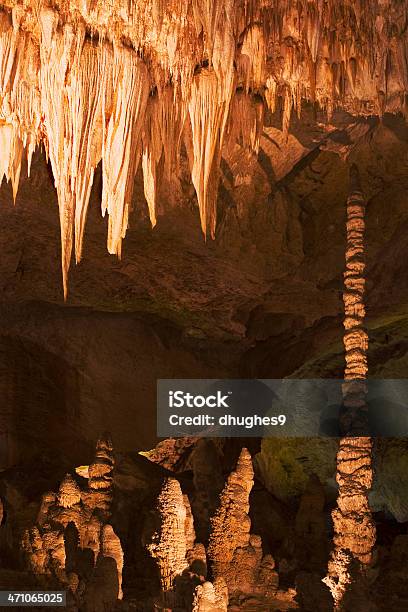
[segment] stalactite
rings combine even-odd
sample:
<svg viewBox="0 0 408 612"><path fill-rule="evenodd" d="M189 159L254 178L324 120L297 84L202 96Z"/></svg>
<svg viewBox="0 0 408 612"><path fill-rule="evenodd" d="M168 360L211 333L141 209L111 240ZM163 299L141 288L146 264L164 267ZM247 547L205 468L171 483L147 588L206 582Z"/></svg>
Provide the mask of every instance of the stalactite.
<svg viewBox="0 0 408 612"><path fill-rule="evenodd" d="M8 13L0 12L0 56L1 60L0 69L0 90L3 103L7 90L11 84L11 73L14 61L16 48L16 33L12 25L12 21Z"/></svg>
<svg viewBox="0 0 408 612"><path fill-rule="evenodd" d="M12 182L13 196L15 201L19 181L23 149L23 144L19 136L19 126L14 115L13 96L13 87L17 86L18 82L13 71L24 36L19 33L19 25L13 13L13 21L5 14L0 11L0 183L4 177Z"/></svg>
<svg viewBox="0 0 408 612"><path fill-rule="evenodd" d="M109 253L120 255L122 240L125 236L128 224L128 219L134 180L140 158L141 136L145 115L146 104L149 92L149 76L144 62L140 59L128 48L114 45L112 63L112 90L115 94L111 103L111 90L107 88L106 99L104 106L109 118L103 144L103 179L102 210L103 216L107 210L109 215L108 246Z"/></svg>
<svg viewBox="0 0 408 612"><path fill-rule="evenodd" d="M215 236L216 214L216 191L218 184L218 170L217 165L220 153L220 129L222 118L222 102L220 88L216 74L213 69L202 69L199 74L194 77L189 108L192 131L193 153L192 181L195 187L200 211L201 227L205 237L210 226L211 237Z"/></svg>
<svg viewBox="0 0 408 612"><path fill-rule="evenodd" d="M266 102L269 109L272 114L275 113L276 108L277 88L277 81L273 76L269 75L266 81L266 88L264 93Z"/></svg>
<svg viewBox="0 0 408 612"><path fill-rule="evenodd" d="M222 10L223 4L220 0L193 0L193 5L196 22L200 22L202 28L203 28L206 38L206 53L211 57L214 41L215 33L219 24ZM199 31L198 23L196 24L197 30Z"/></svg>
<svg viewBox="0 0 408 612"><path fill-rule="evenodd" d="M290 121L292 110L293 103L292 94L290 88L286 86L283 101L283 109L282 130L286 141L287 141L289 130Z"/></svg>
<svg viewBox="0 0 408 612"><path fill-rule="evenodd" d="M159 162L162 154L163 146L161 135L160 126L161 101L156 96L150 98L147 108L145 125L142 138L142 162L144 186L144 193L148 205L150 220L153 228L156 224L157 191L158 187L157 172Z"/></svg>
<svg viewBox="0 0 408 612"><path fill-rule="evenodd" d="M315 64L317 60L319 48L321 32L320 21L320 13L319 8L321 7L316 7L316 5L309 2L307 6L306 27L306 39L307 43L311 56L312 62Z"/></svg>
<svg viewBox="0 0 408 612"><path fill-rule="evenodd" d="M237 92L234 96L232 104L226 147L228 151L233 148L236 143L245 149L256 155L258 154L263 125L263 114L264 108L262 102L249 95L244 92Z"/></svg>
<svg viewBox="0 0 408 612"><path fill-rule="evenodd" d="M95 168L101 159L102 151L102 111L103 77L106 67L103 60L104 56L96 46L87 40L83 47L79 63L75 65L71 75L71 83L67 90L67 97L72 119L72 151L70 177L71 175L71 188L75 198L75 250L77 263L81 260L86 217Z"/></svg>
<svg viewBox="0 0 408 612"><path fill-rule="evenodd" d="M39 143L40 139L41 113L41 97L38 85L38 74L40 67L40 58L39 49L30 34L24 32L24 35L20 34L22 41L18 48L15 79L11 99L11 105L14 110L19 137L22 147L26 148L27 160L27 173L29 177L32 157L36 147ZM17 191L17 183L13 190L14 201L15 200Z"/></svg>
<svg viewBox="0 0 408 612"><path fill-rule="evenodd" d="M186 129L187 141L191 140L192 180L196 190L203 233L215 234L219 168L226 139L227 117L231 117L227 134L239 134L240 141L257 153L262 122L261 103L252 104L255 95L263 97L273 113L278 99L282 100L284 134L289 133L292 110L299 114L303 100L309 100L326 110L329 118L338 107L354 115L405 111L408 92L407 34L408 7L395 0L374 3L369 9L365 1L340 0L261 3L256 0L241 3L200 0L150 0L106 3L102 0L61 4L52 9L26 0L27 11L15 0L2 0L0 14L0 177L11 181L15 198L25 148L29 166L35 148L41 141L51 162L60 210L62 267L65 296L73 242L77 261L81 259L88 202L96 164L103 158L102 214L109 213L108 251L119 255L127 226L134 180L140 159L143 167L145 193L153 226L156 220L158 169L163 163L166 179L177 173L181 134L187 115L192 125ZM237 86L250 95L253 109L242 115L234 101ZM155 100L146 116L147 99L151 90Z"/></svg>
<svg viewBox="0 0 408 612"><path fill-rule="evenodd" d="M214 36L214 45L212 61L212 68L204 68L193 78L189 108L192 132L193 150L192 180L196 190L200 214L202 231L206 237L209 228L211 237L215 238L216 218L216 201L221 153L234 85L234 74L233 65L235 46L231 21L232 1L225 2L225 18L222 31L217 31Z"/></svg>
<svg viewBox="0 0 408 612"><path fill-rule="evenodd" d="M47 138L47 151L50 158L57 190L60 213L62 256L62 265L64 284L64 294L67 294L67 280L72 250L74 227L75 233L76 261L80 261L81 257L86 216L93 179L94 170L101 158L102 144L101 138L103 77L106 67L102 62L103 55L93 43L85 40L85 30L67 25L60 31L58 27L58 15L49 9L43 9L41 13L42 39L41 50L41 92Z"/></svg>
<svg viewBox="0 0 408 612"><path fill-rule="evenodd" d="M248 28L245 33L240 55L239 57L244 61L241 70L243 73L243 77L246 93L251 88L257 91L262 91L265 83L265 75L266 53L264 34L263 28L258 24L254 24Z"/></svg>
<svg viewBox="0 0 408 612"><path fill-rule="evenodd" d="M178 175L179 171L179 163L181 140L184 125L187 113L187 106L184 100L177 97L174 88L168 85L164 90L159 93L160 99L160 111L159 122L164 155L164 175L169 181L174 174Z"/></svg>
<svg viewBox="0 0 408 612"><path fill-rule="evenodd" d="M41 86L42 106L45 118L45 126L47 134L47 149L53 172L55 185L57 190L60 217L61 239L62 267L64 295L67 296L68 280L68 272L71 260L75 211L75 203L70 184L69 169L71 148L73 139L71 118L66 110L65 86L67 75L71 66L79 63L84 34L83 30L75 33L72 25L65 25L61 32L58 28L58 15L50 9L42 9L40 16L41 30L41 44L40 48L41 60L40 80Z"/></svg>
<svg viewBox="0 0 408 612"><path fill-rule="evenodd" d="M369 504L368 496L372 483L372 440L368 435L368 416L366 400L366 389L368 336L364 328L365 309L364 302L365 247L364 242L365 220L365 202L359 183L357 170L353 165L351 173L352 190L347 202L347 237L344 301L345 312L344 325L345 329L344 342L346 357L345 382L343 388L343 412L341 416L341 424L346 437L341 438L337 458L337 480L339 487L337 506L332 515L334 529L334 548L328 567L328 575L324 580L331 590L337 610L343 609L345 601L349 598L346 609L350 609L351 601L355 610L363 610L366 604L365 595L367 570L372 562L376 531Z"/></svg>

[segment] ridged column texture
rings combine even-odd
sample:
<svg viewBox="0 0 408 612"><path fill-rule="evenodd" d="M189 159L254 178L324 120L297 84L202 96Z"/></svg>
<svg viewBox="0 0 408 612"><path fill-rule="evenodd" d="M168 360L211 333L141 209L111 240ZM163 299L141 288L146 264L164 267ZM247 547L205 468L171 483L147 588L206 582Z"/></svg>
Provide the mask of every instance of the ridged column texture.
<svg viewBox="0 0 408 612"><path fill-rule="evenodd" d="M372 483L372 440L368 434L368 413L366 401L366 392L368 336L364 328L365 312L364 296L365 290L365 246L364 241L366 204L360 188L357 168L353 166L351 170L351 191L347 203L347 227L346 266L344 277L344 342L346 363L343 390L343 408L340 420L341 427L345 436L340 441L337 457L337 480L339 487L337 506L332 513L334 532L334 549L328 567L328 576L324 579L332 593L336 609L350 609L344 602L347 593L352 588L355 601L355 609L358 610L366 584L366 571L372 562L376 531L369 504L368 496Z"/></svg>

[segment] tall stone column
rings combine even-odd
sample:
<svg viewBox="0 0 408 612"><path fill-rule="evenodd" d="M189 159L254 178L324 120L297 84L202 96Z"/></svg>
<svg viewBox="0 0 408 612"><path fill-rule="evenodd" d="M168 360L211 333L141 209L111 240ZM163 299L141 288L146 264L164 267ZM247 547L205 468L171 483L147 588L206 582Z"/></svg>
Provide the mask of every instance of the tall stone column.
<svg viewBox="0 0 408 612"><path fill-rule="evenodd" d="M344 322L345 372L343 388L343 406L340 421L343 437L340 441L337 457L337 480L339 487L337 506L332 513L334 532L332 555L328 565L328 575L324 580L331 590L336 610L370 610L367 588L367 571L372 563L376 532L367 497L372 484L372 440L369 436L368 417L366 394L368 336L364 327L365 313L364 297L365 289L365 248L364 241L366 204L361 190L357 166L352 165L350 175L351 188L347 203L347 227L346 266L344 277L344 291L343 295L345 314Z"/></svg>

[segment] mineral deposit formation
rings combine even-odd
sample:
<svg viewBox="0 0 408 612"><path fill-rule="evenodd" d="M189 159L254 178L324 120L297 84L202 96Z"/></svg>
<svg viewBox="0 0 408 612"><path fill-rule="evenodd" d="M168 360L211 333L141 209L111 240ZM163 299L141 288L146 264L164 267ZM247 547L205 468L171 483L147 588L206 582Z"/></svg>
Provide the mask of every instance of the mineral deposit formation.
<svg viewBox="0 0 408 612"><path fill-rule="evenodd" d="M157 196L161 177L176 174L181 149L187 152L204 235L216 235L218 174L223 152L237 141L257 153L265 108L281 113L284 133L288 131L292 112L302 114L302 101L309 101L326 110L329 118L338 106L356 115L382 114L386 111L406 111L408 87L407 3L399 0L313 0L111 0L75 0L50 2L35 0L1 0L0 5L0 181L4 176L11 181L15 198L24 155L29 169L35 147L42 145L50 162L58 197L61 232L63 285L66 295L73 247L77 263L81 259L86 218L95 169L102 160L103 184L100 210L109 216L107 244L109 252L119 256L128 225L133 183L140 163L143 172L145 197L153 227L157 220Z"/></svg>

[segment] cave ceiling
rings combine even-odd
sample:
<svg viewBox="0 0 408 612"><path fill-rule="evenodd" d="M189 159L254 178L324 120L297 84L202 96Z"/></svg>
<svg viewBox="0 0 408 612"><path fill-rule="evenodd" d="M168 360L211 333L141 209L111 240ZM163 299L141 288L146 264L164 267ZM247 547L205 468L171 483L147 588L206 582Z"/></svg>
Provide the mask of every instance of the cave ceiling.
<svg viewBox="0 0 408 612"><path fill-rule="evenodd" d="M143 194L152 227L161 213L158 194L161 185L179 175L181 156L185 155L198 206L203 236L215 237L217 226L217 198L223 161L247 166L259 151L267 114L280 117L270 140L281 139L282 157L274 170L284 175L317 143L344 156L370 131L370 123L360 119L406 111L408 86L408 4L400 0L351 1L259 0L127 1L85 0L53 2L3 0L0 4L0 177L9 180L16 198L23 163L27 160L28 173L35 148L42 147L49 161L58 198L64 293L68 292L68 273L73 251L77 262L81 261L88 206L96 169L102 161L101 212L108 216L107 245L109 253L121 256L122 242L128 228L135 178L140 169L143 174ZM292 126L302 122L320 127L319 133L303 129L288 158L284 153ZM342 138L326 138L337 129L332 120L341 110L344 114ZM237 147L249 157L237 161Z"/></svg>

